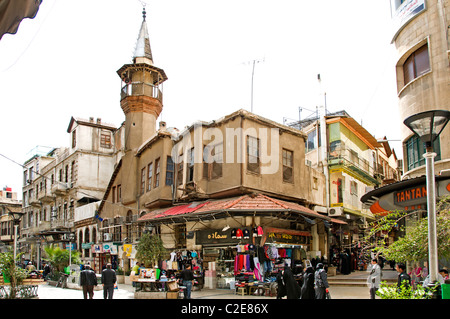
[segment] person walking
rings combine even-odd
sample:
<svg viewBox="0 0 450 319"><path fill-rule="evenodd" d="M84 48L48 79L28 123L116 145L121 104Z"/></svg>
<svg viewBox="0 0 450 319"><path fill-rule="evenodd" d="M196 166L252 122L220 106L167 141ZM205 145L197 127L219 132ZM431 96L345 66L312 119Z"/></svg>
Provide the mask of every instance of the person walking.
<svg viewBox="0 0 450 319"><path fill-rule="evenodd" d="M95 272L91 269L89 264L86 264L84 270L80 272L80 274L79 285L82 286L84 299L88 299L88 295L89 295L89 299L93 299L94 293L94 286L97 286L97 280Z"/></svg>
<svg viewBox="0 0 450 319"><path fill-rule="evenodd" d="M310 266L305 269L303 279L303 284L301 290L301 299L315 299L314 280L314 269Z"/></svg>
<svg viewBox="0 0 450 319"><path fill-rule="evenodd" d="M184 293L184 299L191 299L191 292L194 282L194 277L193 273L191 269L191 265L189 264L187 264L185 269L182 271L180 276L182 281L183 286L187 287Z"/></svg>
<svg viewBox="0 0 450 319"><path fill-rule="evenodd" d="M399 274L398 276L397 287L399 288L403 285L406 287L410 287L411 285L411 280L410 276L406 273L406 265L402 263L398 263L396 266L396 270Z"/></svg>
<svg viewBox="0 0 450 319"><path fill-rule="evenodd" d="M285 265L285 267L283 273L283 279L286 289L286 293L287 299L299 299L301 294L300 287L295 279L293 274L292 271L288 265Z"/></svg>
<svg viewBox="0 0 450 319"><path fill-rule="evenodd" d="M111 263L107 263L106 267L107 268L102 271L101 281L103 285L103 291L104 299L113 299L114 287L115 284L117 280L116 274L112 267Z"/></svg>
<svg viewBox="0 0 450 319"><path fill-rule="evenodd" d="M375 299L376 293L380 286L381 280L381 268L379 264L377 263L377 259L375 258L371 261L372 267L369 275L367 281L368 284L370 289L370 299Z"/></svg>
<svg viewBox="0 0 450 319"><path fill-rule="evenodd" d="M276 278L277 288L277 295L276 299L282 299L285 295L286 297L286 288L283 277L283 273L281 271L277 274Z"/></svg>
<svg viewBox="0 0 450 319"><path fill-rule="evenodd" d="M316 271L314 275L314 279L315 295L316 299L326 299L326 291L329 286L327 279L327 275L324 269L323 270L323 265L324 264L320 263L316 265Z"/></svg>

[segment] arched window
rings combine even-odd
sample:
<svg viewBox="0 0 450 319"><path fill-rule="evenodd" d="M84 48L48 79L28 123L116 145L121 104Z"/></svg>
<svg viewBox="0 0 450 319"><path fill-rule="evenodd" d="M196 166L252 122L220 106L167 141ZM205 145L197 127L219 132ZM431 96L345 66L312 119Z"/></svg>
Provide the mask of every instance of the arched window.
<svg viewBox="0 0 450 319"><path fill-rule="evenodd" d="M90 243L90 233L89 228L86 228L85 230L84 243ZM84 253L85 258L91 257L90 256L90 249L86 249L84 250L85 254Z"/></svg>

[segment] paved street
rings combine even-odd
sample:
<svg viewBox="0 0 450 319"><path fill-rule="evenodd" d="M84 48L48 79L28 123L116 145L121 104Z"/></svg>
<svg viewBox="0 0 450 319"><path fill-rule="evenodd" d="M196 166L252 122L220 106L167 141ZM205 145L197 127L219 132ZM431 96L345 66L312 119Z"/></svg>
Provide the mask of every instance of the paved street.
<svg viewBox="0 0 450 319"><path fill-rule="evenodd" d="M244 296L234 294L234 291L226 289L203 289L200 291L192 291L192 299L233 299L237 300L248 299L275 299L275 297L255 296L244 295ZM58 288L44 284L39 286L38 291L39 299L83 299L83 295L82 290ZM332 285L329 289L332 299L369 299L369 290L365 285L352 287L337 285ZM119 284L114 293L114 299L134 299L134 289L131 285ZM328 279L339 280L343 279L350 282L359 280L362 281L366 279L368 274L367 272L356 272L345 276L341 275L330 277ZM389 270L384 270L384 279L388 279L396 278L397 275L395 271ZM96 290L94 293L94 299L103 299L103 290Z"/></svg>

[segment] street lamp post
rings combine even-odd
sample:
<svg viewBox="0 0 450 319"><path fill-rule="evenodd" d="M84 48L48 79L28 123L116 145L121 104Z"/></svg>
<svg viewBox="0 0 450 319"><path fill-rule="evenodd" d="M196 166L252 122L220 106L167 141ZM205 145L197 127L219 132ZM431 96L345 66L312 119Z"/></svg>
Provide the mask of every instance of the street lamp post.
<svg viewBox="0 0 450 319"><path fill-rule="evenodd" d="M450 111L442 110L432 110L413 115L404 120L404 124L419 137L426 147L426 153L423 155L426 161L426 177L427 197L428 219L428 234L430 283L430 287L435 286L438 281L438 250L437 243L436 220L436 208L435 185L434 160L436 154L433 149L433 144L448 122L450 118Z"/></svg>
<svg viewBox="0 0 450 319"><path fill-rule="evenodd" d="M14 263L16 262L17 250L17 238L18 234L17 230L20 223L20 220L24 214L22 211L11 211L8 207L9 213L13 220L14 230Z"/></svg>

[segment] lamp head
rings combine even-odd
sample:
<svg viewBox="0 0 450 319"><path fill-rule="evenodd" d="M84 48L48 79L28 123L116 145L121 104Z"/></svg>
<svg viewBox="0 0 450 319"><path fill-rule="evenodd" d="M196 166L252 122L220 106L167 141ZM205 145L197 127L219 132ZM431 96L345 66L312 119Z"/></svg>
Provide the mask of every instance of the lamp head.
<svg viewBox="0 0 450 319"><path fill-rule="evenodd" d="M416 114L409 117L404 120L404 124L412 131L426 144L427 148L432 146L434 142L440 134L448 122L450 118L450 111L444 110L430 110L432 111L427 111Z"/></svg>

